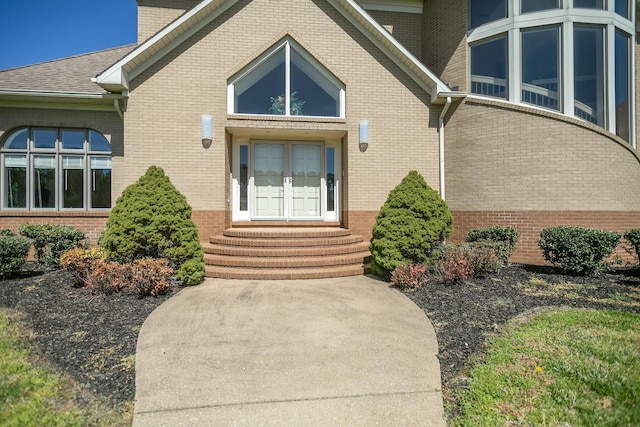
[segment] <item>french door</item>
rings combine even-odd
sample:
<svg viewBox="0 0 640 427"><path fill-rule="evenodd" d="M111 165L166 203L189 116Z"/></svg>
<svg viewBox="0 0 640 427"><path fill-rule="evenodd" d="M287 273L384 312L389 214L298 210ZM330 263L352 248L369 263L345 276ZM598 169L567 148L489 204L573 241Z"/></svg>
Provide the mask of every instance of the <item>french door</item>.
<svg viewBox="0 0 640 427"><path fill-rule="evenodd" d="M322 218L323 152L323 145L318 143L274 142L254 142L253 147L253 168L252 172L253 180L253 200L252 219L297 219L318 220Z"/></svg>

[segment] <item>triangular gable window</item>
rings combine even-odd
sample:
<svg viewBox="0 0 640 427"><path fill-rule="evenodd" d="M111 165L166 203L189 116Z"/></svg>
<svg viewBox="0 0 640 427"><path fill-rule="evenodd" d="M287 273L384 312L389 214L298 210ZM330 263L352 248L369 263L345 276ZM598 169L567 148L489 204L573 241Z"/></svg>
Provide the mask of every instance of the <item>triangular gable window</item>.
<svg viewBox="0 0 640 427"><path fill-rule="evenodd" d="M344 106L345 92L344 85L301 47L291 39L285 39L256 60L229 80L228 90L229 100L229 114L247 114L297 116L344 117Z"/></svg>

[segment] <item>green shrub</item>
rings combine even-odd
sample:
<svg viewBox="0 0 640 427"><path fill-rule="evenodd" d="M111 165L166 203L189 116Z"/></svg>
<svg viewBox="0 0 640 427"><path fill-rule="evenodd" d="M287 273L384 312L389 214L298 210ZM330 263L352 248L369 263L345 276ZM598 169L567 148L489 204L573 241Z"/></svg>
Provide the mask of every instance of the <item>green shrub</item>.
<svg viewBox="0 0 640 427"><path fill-rule="evenodd" d="M446 247L437 265L437 269L443 282L448 283L459 283L472 277L497 271L500 264L496 256L495 250L489 246L480 246L473 244L460 244Z"/></svg>
<svg viewBox="0 0 640 427"><path fill-rule="evenodd" d="M34 247L36 258L38 262L46 265L54 266L58 265L60 256L66 251L78 247L87 247L88 243L86 236L83 232L73 227L65 225L33 224L25 224L20 226L18 230L21 235L30 238Z"/></svg>
<svg viewBox="0 0 640 427"><path fill-rule="evenodd" d="M498 225L494 226L472 229L467 235L466 242L471 243L477 246L488 247L493 248L499 263L501 267L508 265L509 260L512 253L519 238L519 232L517 228L510 226L501 226Z"/></svg>
<svg viewBox="0 0 640 427"><path fill-rule="evenodd" d="M542 250L545 260L558 267L567 273L575 275L589 275L597 273L611 265L603 260L613 253L621 238L620 234L610 231L569 226L560 226L543 229L541 233L541 238L538 244Z"/></svg>
<svg viewBox="0 0 640 427"><path fill-rule="evenodd" d="M624 237L634 248L639 261L640 263L640 229L634 229L627 231L624 236Z"/></svg>
<svg viewBox="0 0 640 427"><path fill-rule="evenodd" d="M0 236L0 278L8 277L19 271L24 264L32 242L27 238L9 235Z"/></svg>
<svg viewBox="0 0 640 427"><path fill-rule="evenodd" d="M105 260L106 256L105 252L101 248L95 247L90 249L76 248L67 251L61 255L59 263L60 267L65 269L72 273L75 277L77 286L89 286L89 279L94 270Z"/></svg>
<svg viewBox="0 0 640 427"><path fill-rule="evenodd" d="M391 275L391 282L397 286L403 288L408 288L417 289L422 287L428 280L428 272L426 266L422 264L403 263L395 268Z"/></svg>
<svg viewBox="0 0 640 427"><path fill-rule="evenodd" d="M196 225L191 219L192 210L186 199L173 185L162 169L152 165L137 182L129 186L117 200L110 214L102 239L102 245L106 252L109 260L128 262L145 257L166 258L176 267L175 274L176 278L186 285L194 285L203 281L204 273L203 249L200 243Z"/></svg>
<svg viewBox="0 0 640 427"><path fill-rule="evenodd" d="M0 237L13 236L15 236L15 232L12 231L14 230L8 229L0 229Z"/></svg>
<svg viewBox="0 0 640 427"><path fill-rule="evenodd" d="M371 269L374 274L388 279L392 271L398 266L405 263L422 264L434 263L439 257L438 247L453 231L453 219L446 204L440 197L437 192L428 186L422 176L417 171L411 171L389 194L387 199L377 216L373 227L370 248L372 255Z"/></svg>
<svg viewBox="0 0 640 427"><path fill-rule="evenodd" d="M466 242L487 241L502 242L514 248L519 238L519 232L517 228L510 226L502 226L496 225L491 227L477 228L469 231L466 238Z"/></svg>

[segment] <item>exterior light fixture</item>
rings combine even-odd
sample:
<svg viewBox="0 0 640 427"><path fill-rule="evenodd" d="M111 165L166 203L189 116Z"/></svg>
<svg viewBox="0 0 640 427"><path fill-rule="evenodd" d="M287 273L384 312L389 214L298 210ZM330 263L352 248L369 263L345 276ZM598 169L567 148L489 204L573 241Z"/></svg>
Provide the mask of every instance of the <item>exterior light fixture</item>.
<svg viewBox="0 0 640 427"><path fill-rule="evenodd" d="M203 148L208 149L212 146L212 129L213 131L212 116L210 115L202 115L201 123L202 129L201 134L202 140L202 144Z"/></svg>
<svg viewBox="0 0 640 427"><path fill-rule="evenodd" d="M361 152L365 152L367 150L369 142L369 120L361 120L359 123L359 148Z"/></svg>

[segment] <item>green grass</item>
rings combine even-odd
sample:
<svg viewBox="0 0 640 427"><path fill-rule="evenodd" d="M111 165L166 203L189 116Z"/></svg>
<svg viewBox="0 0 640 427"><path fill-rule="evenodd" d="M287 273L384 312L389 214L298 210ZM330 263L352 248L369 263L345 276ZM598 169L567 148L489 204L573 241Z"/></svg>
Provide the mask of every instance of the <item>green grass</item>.
<svg viewBox="0 0 640 427"><path fill-rule="evenodd" d="M640 425L640 315L610 311L578 310L562 310L538 315L525 324L517 326L491 341L487 355L471 369L470 389L459 395L463 414L452 419L451 426L499 426L506 425L565 426L625 426Z"/></svg>
<svg viewBox="0 0 640 427"><path fill-rule="evenodd" d="M103 407L99 402L85 407L79 405L74 398L74 382L45 364L33 351L29 351L25 331L17 324L9 320L9 316L0 310L0 425L5 427L48 426L121 425L130 424L130 420L126 420L126 415Z"/></svg>

